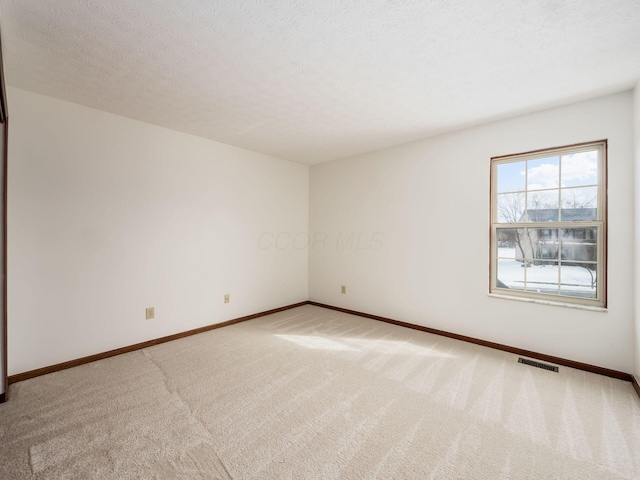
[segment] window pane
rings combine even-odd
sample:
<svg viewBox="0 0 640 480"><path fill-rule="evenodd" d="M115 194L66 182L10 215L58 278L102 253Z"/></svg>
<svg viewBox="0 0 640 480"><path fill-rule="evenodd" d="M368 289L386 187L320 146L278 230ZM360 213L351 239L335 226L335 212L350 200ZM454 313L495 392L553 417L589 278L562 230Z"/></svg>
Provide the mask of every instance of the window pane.
<svg viewBox="0 0 640 480"><path fill-rule="evenodd" d="M582 188L561 189L562 203L562 211L561 213L563 221L588 221L597 219L597 187L586 187Z"/></svg>
<svg viewBox="0 0 640 480"><path fill-rule="evenodd" d="M592 151L567 155L563 155L561 160L562 174L562 187L592 185L597 185L598 181L598 164L597 151Z"/></svg>
<svg viewBox="0 0 640 480"><path fill-rule="evenodd" d="M515 251L516 245L515 241L516 229L509 229L499 228L496 230L497 250L497 256L500 258L511 258L515 259Z"/></svg>
<svg viewBox="0 0 640 480"><path fill-rule="evenodd" d="M510 259L521 261L524 259L527 251L525 233L525 229L499 228L496 230L497 244L497 255L499 258Z"/></svg>
<svg viewBox="0 0 640 480"><path fill-rule="evenodd" d="M559 246L558 229L527 229L527 239L531 247L531 256L527 258L534 261L541 260L558 260Z"/></svg>
<svg viewBox="0 0 640 480"><path fill-rule="evenodd" d="M551 190L549 191L541 191L529 192L527 196L527 209L528 221L533 222L545 222L558 221L559 199L559 190Z"/></svg>
<svg viewBox="0 0 640 480"><path fill-rule="evenodd" d="M497 262L496 283L498 288L506 288L518 290L524 290L524 274L525 268L523 268L523 263L514 259L498 259Z"/></svg>
<svg viewBox="0 0 640 480"><path fill-rule="evenodd" d="M497 165L497 192L500 193L506 192L525 191L525 178L526 164L525 160L520 162L516 162Z"/></svg>
<svg viewBox="0 0 640 480"><path fill-rule="evenodd" d="M561 294L563 295L587 298L596 298L597 287L596 268L596 263L590 263L592 264L568 265L563 264L561 268Z"/></svg>
<svg viewBox="0 0 640 480"><path fill-rule="evenodd" d="M522 191L517 193L507 193L498 195L498 203L497 207L498 221L500 223L514 223L523 221L525 206L525 195Z"/></svg>
<svg viewBox="0 0 640 480"><path fill-rule="evenodd" d="M597 227L586 227L584 228L572 228L562 229L562 240L561 257L563 264L569 264L573 261L580 261L597 262Z"/></svg>
<svg viewBox="0 0 640 480"><path fill-rule="evenodd" d="M559 178L560 174L559 167L559 157L555 156L556 157L551 157L527 161L527 190L535 190L559 187Z"/></svg>
<svg viewBox="0 0 640 480"><path fill-rule="evenodd" d="M526 270L526 290L532 292L557 295L559 292L559 284L558 267L557 262L552 262L537 260L533 264L529 264Z"/></svg>

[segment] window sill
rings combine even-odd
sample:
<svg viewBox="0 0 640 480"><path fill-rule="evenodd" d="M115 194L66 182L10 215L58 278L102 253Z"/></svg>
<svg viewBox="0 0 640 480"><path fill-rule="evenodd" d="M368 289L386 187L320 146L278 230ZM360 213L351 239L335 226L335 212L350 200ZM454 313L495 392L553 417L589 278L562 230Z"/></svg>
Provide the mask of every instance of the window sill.
<svg viewBox="0 0 640 480"><path fill-rule="evenodd" d="M609 309L602 307L598 307L575 304L545 300L528 298L505 295L493 293L486 294L490 297L509 300L547 305L578 309L590 311L603 313L607 313Z"/></svg>

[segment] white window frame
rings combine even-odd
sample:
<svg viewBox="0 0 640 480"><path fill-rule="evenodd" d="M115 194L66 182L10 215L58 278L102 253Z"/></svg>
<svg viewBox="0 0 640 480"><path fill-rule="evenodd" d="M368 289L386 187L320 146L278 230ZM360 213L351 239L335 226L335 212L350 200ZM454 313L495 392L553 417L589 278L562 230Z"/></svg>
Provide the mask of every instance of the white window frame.
<svg viewBox="0 0 640 480"><path fill-rule="evenodd" d="M491 208L490 243L490 288L489 293L516 299L535 300L556 304L564 304L570 306L578 306L607 308L607 146L607 140L591 142L539 150L524 153L491 158L491 197L490 202ZM497 228L563 229L576 227L597 228L596 298L592 299L558 294L551 294L497 287L497 265L498 260L497 243ZM504 164L584 152L598 150L598 185L597 218L592 221L563 221L498 223L497 166ZM525 178L525 212L526 208L527 183ZM561 258L559 262L561 269Z"/></svg>

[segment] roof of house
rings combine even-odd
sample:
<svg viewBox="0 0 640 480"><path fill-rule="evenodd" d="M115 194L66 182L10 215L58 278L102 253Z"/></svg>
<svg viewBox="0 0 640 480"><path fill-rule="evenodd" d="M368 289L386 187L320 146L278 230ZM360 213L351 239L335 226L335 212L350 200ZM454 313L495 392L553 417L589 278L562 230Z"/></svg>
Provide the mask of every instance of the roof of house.
<svg viewBox="0 0 640 480"><path fill-rule="evenodd" d="M529 209L524 213L523 218L530 222L550 222L559 220L558 216L559 210L561 213L561 221L589 221L596 220L597 216L597 208L571 208L569 209Z"/></svg>

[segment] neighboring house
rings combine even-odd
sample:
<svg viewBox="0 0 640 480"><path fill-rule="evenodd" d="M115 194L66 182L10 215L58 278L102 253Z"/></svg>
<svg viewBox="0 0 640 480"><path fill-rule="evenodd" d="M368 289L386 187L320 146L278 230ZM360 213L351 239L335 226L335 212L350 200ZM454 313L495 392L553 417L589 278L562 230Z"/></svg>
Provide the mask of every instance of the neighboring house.
<svg viewBox="0 0 640 480"><path fill-rule="evenodd" d="M571 264L571 260L582 262L596 261L597 229L592 227L577 228L573 227L564 229L549 229L539 228L515 231L515 237L508 239L515 247L517 260L522 262L526 259L531 260L533 264L557 264L559 257L564 264ZM597 208L572 208L560 210L561 220L572 221L594 221L597 217ZM530 209L523 216L522 222L545 222L558 221L559 209Z"/></svg>

